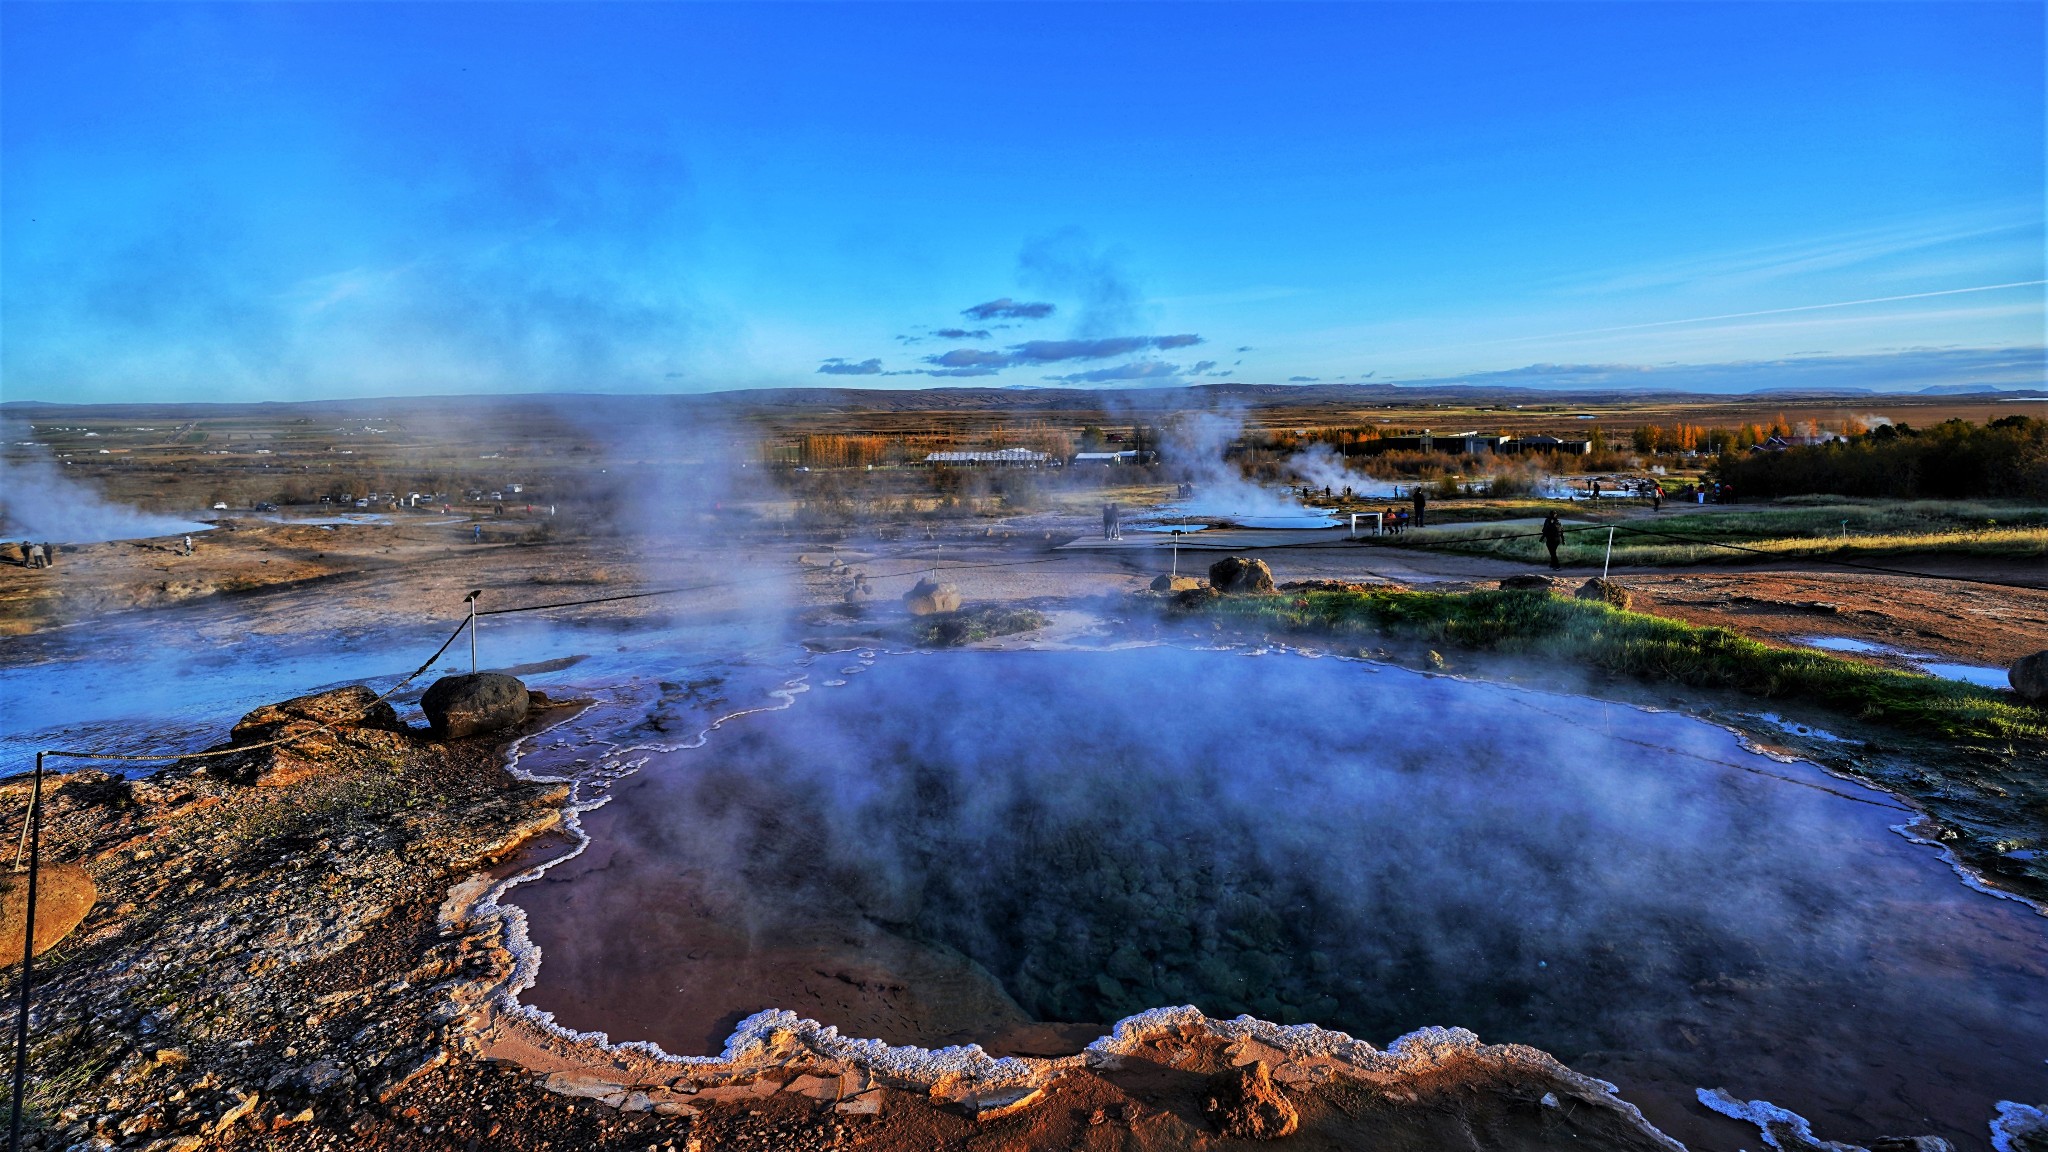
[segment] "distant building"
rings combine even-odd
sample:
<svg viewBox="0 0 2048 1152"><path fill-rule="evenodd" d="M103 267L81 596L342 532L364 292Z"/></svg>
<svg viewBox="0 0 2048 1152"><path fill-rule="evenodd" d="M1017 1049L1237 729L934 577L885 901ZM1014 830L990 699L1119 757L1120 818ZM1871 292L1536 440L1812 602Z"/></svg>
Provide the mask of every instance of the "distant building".
<svg viewBox="0 0 2048 1152"><path fill-rule="evenodd" d="M1545 435L1510 437L1500 451L1538 451L1582 455L1591 454L1593 442L1589 439L1566 439Z"/></svg>
<svg viewBox="0 0 2048 1152"><path fill-rule="evenodd" d="M1484 454L1510 450L1511 437L1474 431L1438 434L1425 429L1422 433L1379 437L1359 444L1357 449L1370 455L1394 451L1437 452L1452 454Z"/></svg>
<svg viewBox="0 0 2048 1152"><path fill-rule="evenodd" d="M1151 452L1140 453L1135 450L1084 452L1077 453L1071 458L1074 465L1098 465L1105 466L1123 464L1136 464L1153 456Z"/></svg>
<svg viewBox="0 0 2048 1152"><path fill-rule="evenodd" d="M949 451L928 453L923 462L928 465L980 465L1037 467L1045 465L1050 458L1046 453L1020 448L1010 448L995 450Z"/></svg>

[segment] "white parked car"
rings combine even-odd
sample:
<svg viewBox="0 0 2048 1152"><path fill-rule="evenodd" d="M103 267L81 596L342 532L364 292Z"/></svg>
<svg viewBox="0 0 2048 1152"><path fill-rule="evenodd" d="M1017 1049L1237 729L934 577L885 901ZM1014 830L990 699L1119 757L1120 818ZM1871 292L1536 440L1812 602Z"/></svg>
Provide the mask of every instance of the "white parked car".
<svg viewBox="0 0 2048 1152"><path fill-rule="evenodd" d="M229 509L228 503L223 502L217 502L212 505L212 509L224 511Z"/></svg>

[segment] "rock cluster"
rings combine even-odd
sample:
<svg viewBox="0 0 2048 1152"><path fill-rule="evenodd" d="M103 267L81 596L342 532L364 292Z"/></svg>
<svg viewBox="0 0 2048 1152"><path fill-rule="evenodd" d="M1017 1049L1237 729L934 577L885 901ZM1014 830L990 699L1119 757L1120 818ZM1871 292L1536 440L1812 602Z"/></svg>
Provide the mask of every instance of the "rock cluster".
<svg viewBox="0 0 2048 1152"><path fill-rule="evenodd" d="M217 778L239 784L273 787L284 786L329 769L342 760L366 754L378 757L400 754L412 744L411 732L388 702L380 701L368 687L354 685L262 706L245 715L232 729L228 744L207 750L218 753L247 748L247 752L193 761Z"/></svg>
<svg viewBox="0 0 2048 1152"><path fill-rule="evenodd" d="M1499 581L1498 587L1504 591L1521 591L1552 592L1557 586L1557 581L1553 578L1542 574L1527 573L1508 577Z"/></svg>
<svg viewBox="0 0 2048 1152"><path fill-rule="evenodd" d="M304 773L254 789L184 763L137 781L85 770L47 782L36 932L75 923L63 947L39 962L29 1082L40 1125L23 1142L28 1149L274 1147L306 1126L341 1135L354 1147L392 1147L391 1124L417 1127L398 1113L446 1061L445 1005L464 979L497 978L505 963L481 941L437 938L432 913L456 876L484 866L559 822L562 788L512 780L487 744L433 744L406 735L388 708L359 708L374 696L357 688L256 709L236 729L243 742L336 723L304 744L328 750ZM10 878L0 877L0 949L12 922L14 959L20 956L19 918L8 916ZM0 783L0 814L25 808L25 782ZM18 815L0 833L18 834Z"/></svg>
<svg viewBox="0 0 2048 1152"><path fill-rule="evenodd" d="M1209 572L1210 585L1219 592L1229 594L1258 594L1273 593L1276 589L1270 568L1263 560L1247 557L1229 556L1211 565Z"/></svg>

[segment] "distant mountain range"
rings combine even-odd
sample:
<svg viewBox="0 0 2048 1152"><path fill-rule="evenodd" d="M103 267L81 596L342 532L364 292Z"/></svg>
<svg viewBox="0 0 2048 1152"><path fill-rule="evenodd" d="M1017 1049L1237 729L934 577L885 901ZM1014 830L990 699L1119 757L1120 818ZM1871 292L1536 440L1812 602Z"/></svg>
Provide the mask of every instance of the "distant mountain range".
<svg viewBox="0 0 2048 1152"><path fill-rule="evenodd" d="M735 415L770 413L973 411L1141 413L1210 407L1223 400L1265 407L1277 405L1314 407L1514 405L1556 407L1657 403L1739 402L1745 398L1769 397L1773 402L1879 401L1912 397L1982 397L2003 401L2048 400L2048 388L2006 388L1972 385L1935 385L1911 391L1882 391L1868 388L1777 386L1739 393L1621 387L1566 389L1474 384L1266 384L1229 381L1191 386L1117 389L1000 386L915 389L779 388L686 394L541 393L494 396L399 397L292 402L71 405L32 401L0 402L0 416L18 420L89 411L102 418L157 419L203 411L224 415L292 408L354 416L436 412L549 413L571 403L581 414L622 419L667 411L721 410Z"/></svg>

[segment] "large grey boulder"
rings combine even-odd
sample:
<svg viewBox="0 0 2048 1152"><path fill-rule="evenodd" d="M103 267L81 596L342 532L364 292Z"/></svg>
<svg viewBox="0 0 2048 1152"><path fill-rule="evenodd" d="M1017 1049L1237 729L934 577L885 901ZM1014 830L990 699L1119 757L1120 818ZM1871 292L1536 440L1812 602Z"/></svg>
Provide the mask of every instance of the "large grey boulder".
<svg viewBox="0 0 2048 1152"><path fill-rule="evenodd" d="M510 675L486 672L443 677L428 688L421 700L421 707L437 739L448 740L515 726L525 719L531 704L530 694L523 683Z"/></svg>
<svg viewBox="0 0 2048 1152"><path fill-rule="evenodd" d="M2008 674L2009 683L2015 692L2027 702L2038 705L2048 705L2048 649L2020 658L2011 665Z"/></svg>
<svg viewBox="0 0 2048 1152"><path fill-rule="evenodd" d="M1276 587L1269 566L1262 560L1248 557L1230 556L1211 564L1209 572L1210 585L1221 593L1273 593Z"/></svg>

